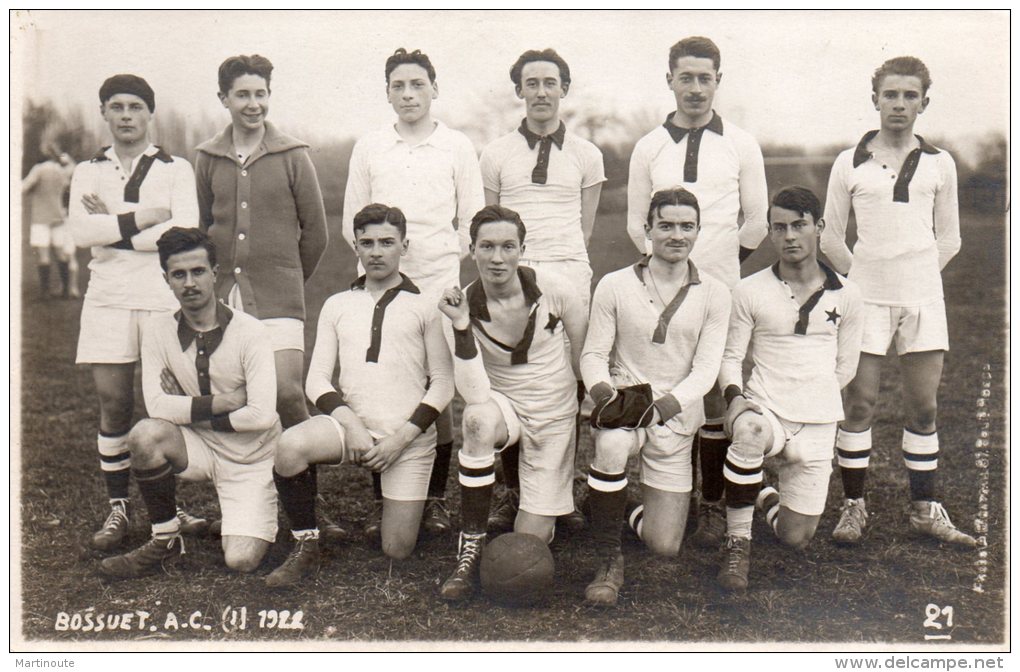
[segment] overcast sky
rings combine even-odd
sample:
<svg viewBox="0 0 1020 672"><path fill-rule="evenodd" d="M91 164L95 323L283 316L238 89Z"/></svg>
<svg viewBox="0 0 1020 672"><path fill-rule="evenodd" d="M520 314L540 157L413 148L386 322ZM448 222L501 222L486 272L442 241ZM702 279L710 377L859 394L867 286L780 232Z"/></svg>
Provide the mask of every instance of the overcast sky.
<svg viewBox="0 0 1020 672"><path fill-rule="evenodd" d="M24 66L23 91L34 99L49 99L64 107L81 106L98 115L98 88L105 76L126 71L144 76L156 91L157 111L168 108L226 125L228 117L216 98L216 69L225 56L258 52L274 61L270 118L282 127L321 137L357 136L393 118L385 97L383 61L398 46L428 52L437 69L440 95L432 110L451 126L479 124L479 115L499 104L515 105L497 125L524 115L512 96L509 67L522 50L552 46L571 64L573 84L564 109L614 112L627 117L657 121L675 106L665 82L669 46L680 38L698 34L710 37L721 47L723 76L715 109L765 142L799 144L851 144L878 121L870 99L870 74L886 58L908 54L924 59L932 73L931 104L916 127L923 136L951 138L959 144L991 132L1008 133L1009 16L1007 12L803 12L590 11L452 12L402 10L390 12L80 12L28 11L11 16L15 67ZM496 128L491 137L510 129Z"/></svg>

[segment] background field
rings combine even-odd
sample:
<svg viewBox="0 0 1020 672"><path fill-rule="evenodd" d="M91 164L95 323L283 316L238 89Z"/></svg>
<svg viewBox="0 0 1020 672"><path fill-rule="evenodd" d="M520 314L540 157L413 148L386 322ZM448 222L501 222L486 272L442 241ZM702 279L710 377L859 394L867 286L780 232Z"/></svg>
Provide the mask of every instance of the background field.
<svg viewBox="0 0 1020 672"><path fill-rule="evenodd" d="M963 215L963 250L944 273L952 345L940 391L941 497L960 528L973 532L976 522L987 524L986 546L966 552L948 550L910 536L906 528L906 474L899 455L901 390L895 361L887 362L869 481L870 528L862 546L850 551L828 541L840 492L837 476L830 485L830 509L823 517L817 537L803 554L778 547L761 521L756 521L751 589L743 596L725 596L715 589L716 554L684 547L677 559L656 559L633 540L626 542L627 582L616 611L600 611L583 606L582 592L594 569L586 532L556 539L557 583L544 608L507 609L480 598L456 607L440 602L436 592L455 559L455 537L422 540L412 558L395 564L359 540L327 550L318 579L288 594L266 591L262 577L283 560L290 548L286 529L257 574L239 577L225 570L217 540L190 541L185 558L166 575L108 584L96 572L99 556L88 550L85 542L106 511L95 451L97 407L88 370L73 366L80 302L33 302L36 290L30 262L24 271L22 436L19 448L22 462L22 630L24 638L90 641L136 639L234 641L303 639L346 643L370 640L580 642L595 649L599 642L627 641L707 644L773 641L924 644L926 634L950 635L952 643L987 644L1004 641L1006 544L1005 329L1005 221L1003 215ZM55 632L56 613L88 611L108 613L145 609L161 626L168 610L185 616L201 610L210 631L83 633ZM605 192L591 249L596 278L637 258L625 233L620 188ZM370 506L369 476L356 468L321 470L320 482L331 512L356 527ZM308 286L309 319L306 333L309 349L317 312L327 295L346 287L354 276L352 255L335 234L320 268ZM303 611L303 632L258 629L255 613L264 609ZM185 484L177 492L189 510L211 517L218 515L212 486ZM248 607L249 629L225 634L220 617L226 606ZM928 604L953 607L953 627L937 630L923 627ZM149 532L140 506L133 516L132 546L143 542ZM756 269L772 261L767 241L751 262ZM987 459L975 455L975 440L987 440ZM590 457L591 442L586 429L579 451ZM990 373L990 391L982 398L984 366ZM457 511L455 468L448 484ZM770 168L770 187L786 183ZM984 421L989 423L987 437L978 436ZM797 178L818 188L817 179Z"/></svg>

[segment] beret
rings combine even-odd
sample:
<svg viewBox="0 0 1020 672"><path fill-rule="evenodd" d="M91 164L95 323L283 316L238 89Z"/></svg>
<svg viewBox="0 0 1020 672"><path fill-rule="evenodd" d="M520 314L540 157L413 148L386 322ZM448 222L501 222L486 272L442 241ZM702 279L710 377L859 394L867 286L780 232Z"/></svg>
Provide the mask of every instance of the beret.
<svg viewBox="0 0 1020 672"><path fill-rule="evenodd" d="M125 93L135 95L142 99L147 105L150 112L154 112L155 106L155 95L152 89L144 79L135 75L127 74L119 74L106 79L99 90L99 97L102 105L116 94Z"/></svg>

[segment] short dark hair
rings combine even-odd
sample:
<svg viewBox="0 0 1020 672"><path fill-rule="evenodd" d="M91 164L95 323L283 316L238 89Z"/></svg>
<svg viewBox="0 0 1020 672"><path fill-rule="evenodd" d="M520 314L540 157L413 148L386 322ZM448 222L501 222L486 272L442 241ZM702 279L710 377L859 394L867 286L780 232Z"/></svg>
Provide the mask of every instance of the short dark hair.
<svg viewBox="0 0 1020 672"><path fill-rule="evenodd" d="M400 65L409 64L419 65L427 72L430 82L434 83L436 79L436 71L428 56L419 50L415 50L410 52L403 48L399 48L386 60L385 67L385 75L387 86L389 85L391 73Z"/></svg>
<svg viewBox="0 0 1020 672"><path fill-rule="evenodd" d="M661 214L661 209L666 206L688 206L693 208L697 214L698 224L700 227L700 207L696 196L692 192L680 187L662 190L655 192L650 201L646 224L646 228L650 228L653 224L655 215Z"/></svg>
<svg viewBox="0 0 1020 672"><path fill-rule="evenodd" d="M708 58L712 60L715 71L719 70L721 62L721 56L719 48L711 39L699 36L693 36L681 40L672 46L669 53L669 71L672 72L678 59L685 57Z"/></svg>
<svg viewBox="0 0 1020 672"><path fill-rule="evenodd" d="M184 228L175 226L163 233L157 241L157 246L160 265L164 272L167 271L169 258L174 255L201 248L207 251L210 267L214 268L217 264L216 248L209 235L197 228Z"/></svg>
<svg viewBox="0 0 1020 672"><path fill-rule="evenodd" d="M362 232L370 225L388 223L392 224L399 230L401 239L406 238L407 224L406 217L399 208L376 203L372 203L361 209L355 216L353 220L353 228L355 233Z"/></svg>
<svg viewBox="0 0 1020 672"><path fill-rule="evenodd" d="M915 76L920 79L922 87L922 94L926 94L932 83L930 74L926 66L920 59L910 56L903 56L886 60L874 73L872 79L872 88L874 93L878 94L882 79L889 75Z"/></svg>
<svg viewBox="0 0 1020 672"><path fill-rule="evenodd" d="M495 204L486 206L477 212L472 219L469 231L471 243L474 244L477 240L479 228L483 225L496 222L505 221L516 225L518 233L519 242L523 244L525 239L526 232L526 228L519 214L515 211L500 205Z"/></svg>
<svg viewBox="0 0 1020 672"><path fill-rule="evenodd" d="M778 191L772 196L767 216L767 220L771 226L771 207L778 207L798 213L802 216L810 214L816 224L820 221L822 214L822 206L817 196L808 188L793 184Z"/></svg>
<svg viewBox="0 0 1020 672"><path fill-rule="evenodd" d="M273 70L273 66L270 60L257 54L248 56L244 55L234 56L226 59L219 67L218 74L218 83L220 92L225 94L229 92L237 78L247 74L259 76L265 79L267 90L270 90L271 75Z"/></svg>
<svg viewBox="0 0 1020 672"><path fill-rule="evenodd" d="M524 52L516 61L510 69L510 78L516 87L520 88L522 84L522 72L525 65L532 62L552 62L558 67L561 84L565 86L569 86L571 80L569 67L565 60L553 49L547 48L542 50L529 50Z"/></svg>

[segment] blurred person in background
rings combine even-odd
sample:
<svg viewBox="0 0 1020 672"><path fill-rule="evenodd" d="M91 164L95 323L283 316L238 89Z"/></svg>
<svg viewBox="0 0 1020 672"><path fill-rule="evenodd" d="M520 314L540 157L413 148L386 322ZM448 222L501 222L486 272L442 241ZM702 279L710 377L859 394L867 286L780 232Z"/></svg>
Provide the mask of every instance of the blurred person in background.
<svg viewBox="0 0 1020 672"><path fill-rule="evenodd" d="M78 277L78 266L75 257L76 246L65 221L67 212L68 190L75 165L70 156L53 146L46 148L47 159L33 167L22 182L22 194L29 199L30 217L30 245L35 253L40 290L39 299L44 300L52 295L66 298L79 298ZM51 266L55 259L61 286L59 294L50 292Z"/></svg>

